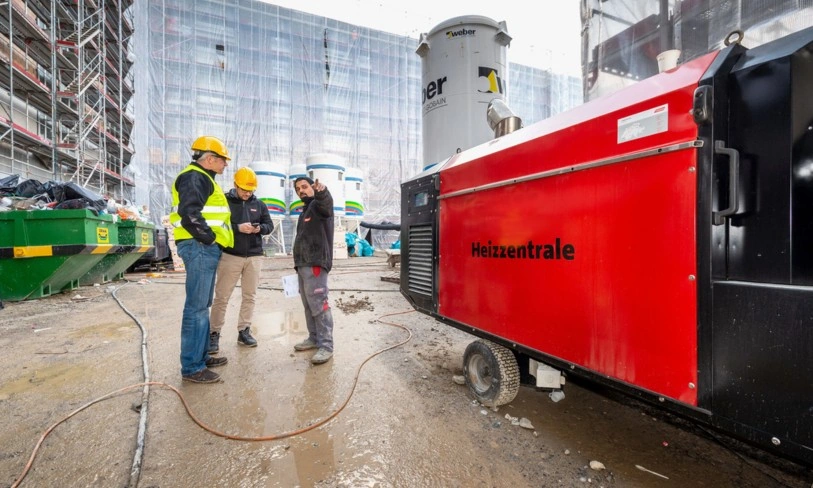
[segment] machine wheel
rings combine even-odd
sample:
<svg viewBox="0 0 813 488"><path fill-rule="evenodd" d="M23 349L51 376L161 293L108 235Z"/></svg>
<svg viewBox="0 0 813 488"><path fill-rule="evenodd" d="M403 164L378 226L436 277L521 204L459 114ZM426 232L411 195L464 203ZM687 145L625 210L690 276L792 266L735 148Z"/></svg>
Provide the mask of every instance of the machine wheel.
<svg viewBox="0 0 813 488"><path fill-rule="evenodd" d="M517 395L520 382L520 372L515 356L509 349L488 341L480 340L470 343L464 352L464 374L466 383L477 400L487 406L499 406L511 402Z"/></svg>

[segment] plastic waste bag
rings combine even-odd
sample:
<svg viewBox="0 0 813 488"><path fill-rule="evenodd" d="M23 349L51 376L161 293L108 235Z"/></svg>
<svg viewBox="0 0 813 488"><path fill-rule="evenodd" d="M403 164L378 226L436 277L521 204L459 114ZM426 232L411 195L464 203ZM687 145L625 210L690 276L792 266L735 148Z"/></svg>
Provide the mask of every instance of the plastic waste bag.
<svg viewBox="0 0 813 488"><path fill-rule="evenodd" d="M72 181L61 185L57 185L53 189L55 200L61 204L67 200L84 199L87 203L87 208L91 208L98 212L105 210L107 204L102 196L88 189L81 187ZM66 208L58 205L57 208ZM70 208L77 208L75 207L67 207ZM75 203L70 204L74 205Z"/></svg>
<svg viewBox="0 0 813 488"><path fill-rule="evenodd" d="M5 193L13 193L18 184L20 179L19 175L11 175L0 179L0 192Z"/></svg>
<svg viewBox="0 0 813 488"><path fill-rule="evenodd" d="M360 250L360 246L357 245L358 241L358 237L356 233L345 233L345 240L348 250L348 256L355 257L361 256Z"/></svg>
<svg viewBox="0 0 813 488"><path fill-rule="evenodd" d="M14 191L15 195L27 198L46 193L46 189L40 181L32 179L28 179L18 184Z"/></svg>
<svg viewBox="0 0 813 488"><path fill-rule="evenodd" d="M365 240L363 239L359 239L359 244L361 248L361 256L366 257L373 256L374 252L374 248Z"/></svg>

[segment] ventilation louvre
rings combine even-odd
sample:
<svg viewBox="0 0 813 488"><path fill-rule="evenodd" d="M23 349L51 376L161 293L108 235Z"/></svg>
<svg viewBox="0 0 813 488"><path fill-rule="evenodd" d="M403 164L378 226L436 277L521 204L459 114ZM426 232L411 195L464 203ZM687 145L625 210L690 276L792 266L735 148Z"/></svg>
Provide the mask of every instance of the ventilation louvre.
<svg viewBox="0 0 813 488"><path fill-rule="evenodd" d="M433 248L432 244L433 240L432 229L431 223L423 225L410 226L408 234L409 240L408 259L409 257L408 282L408 290L411 292L424 295L431 297L433 293Z"/></svg>

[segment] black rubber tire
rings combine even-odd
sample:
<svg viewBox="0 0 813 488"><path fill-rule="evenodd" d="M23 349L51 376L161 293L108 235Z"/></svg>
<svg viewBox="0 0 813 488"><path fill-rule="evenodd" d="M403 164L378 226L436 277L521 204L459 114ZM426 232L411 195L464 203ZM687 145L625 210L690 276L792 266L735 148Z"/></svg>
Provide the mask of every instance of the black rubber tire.
<svg viewBox="0 0 813 488"><path fill-rule="evenodd" d="M520 383L520 371L514 354L507 348L485 340L477 340L468 345L464 354L464 375L466 383L475 398L484 405L491 407L503 405L511 402L517 395Z"/></svg>

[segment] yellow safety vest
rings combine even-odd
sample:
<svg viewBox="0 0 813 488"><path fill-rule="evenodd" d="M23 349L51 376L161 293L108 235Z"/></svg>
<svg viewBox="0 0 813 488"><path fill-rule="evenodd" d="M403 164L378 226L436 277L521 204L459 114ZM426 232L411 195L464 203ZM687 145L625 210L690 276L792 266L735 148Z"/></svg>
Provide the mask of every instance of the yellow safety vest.
<svg viewBox="0 0 813 488"><path fill-rule="evenodd" d="M195 165L188 165L179 175L192 170L202 173L212 182L214 189L213 193L209 196L201 212L204 219L215 234L215 242L224 247L234 247L234 236L230 221L230 211L227 199L221 188L207 172ZM176 187L177 177L172 186L172 196L173 208L169 218L172 226L175 240L189 239L194 237L181 224L181 217L177 212L180 200Z"/></svg>

